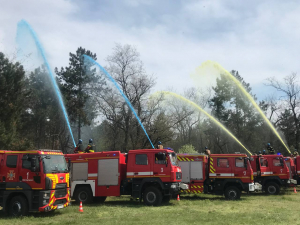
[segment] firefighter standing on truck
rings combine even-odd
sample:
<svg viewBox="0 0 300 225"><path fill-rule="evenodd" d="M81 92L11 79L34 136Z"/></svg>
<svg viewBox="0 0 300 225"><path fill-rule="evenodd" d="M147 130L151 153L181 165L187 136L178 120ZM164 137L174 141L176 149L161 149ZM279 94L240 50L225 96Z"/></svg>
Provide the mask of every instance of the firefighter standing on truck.
<svg viewBox="0 0 300 225"><path fill-rule="evenodd" d="M206 145L205 150L205 154L209 156L210 155L210 151Z"/></svg>
<svg viewBox="0 0 300 225"><path fill-rule="evenodd" d="M94 147L93 143L93 139L89 139L89 143L84 152L87 153L94 153L93 147Z"/></svg>
<svg viewBox="0 0 300 225"><path fill-rule="evenodd" d="M271 145L270 144L269 142L267 145L267 149L269 154L275 154L275 152Z"/></svg>
<svg viewBox="0 0 300 225"><path fill-rule="evenodd" d="M74 153L83 153L83 150L82 139L79 139L78 143L75 148L74 151Z"/></svg>

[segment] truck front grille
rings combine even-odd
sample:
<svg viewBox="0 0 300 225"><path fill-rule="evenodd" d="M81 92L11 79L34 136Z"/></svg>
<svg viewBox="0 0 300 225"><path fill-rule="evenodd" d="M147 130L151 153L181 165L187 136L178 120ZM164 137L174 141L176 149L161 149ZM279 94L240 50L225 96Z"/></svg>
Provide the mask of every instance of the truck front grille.
<svg viewBox="0 0 300 225"><path fill-rule="evenodd" d="M65 183L59 183L57 184L56 185L56 189L62 189L65 188L63 189L67 188L67 184Z"/></svg>
<svg viewBox="0 0 300 225"><path fill-rule="evenodd" d="M66 196L67 192L67 189L58 189L60 190L55 190L55 196L56 198L60 198Z"/></svg>

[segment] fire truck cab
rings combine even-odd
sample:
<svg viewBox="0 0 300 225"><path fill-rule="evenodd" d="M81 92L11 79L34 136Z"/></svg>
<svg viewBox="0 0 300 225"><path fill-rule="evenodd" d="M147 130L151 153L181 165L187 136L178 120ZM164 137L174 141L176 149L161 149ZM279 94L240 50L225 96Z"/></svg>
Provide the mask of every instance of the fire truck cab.
<svg viewBox="0 0 300 225"><path fill-rule="evenodd" d="M180 189L181 176L182 176L180 167L177 164L177 159L176 154L172 151L164 149L148 149L144 150L131 150L126 154L117 151L75 154L66 154L65 156L71 165L71 195L77 202L89 203L94 200L98 200L103 203L107 196L112 196L129 195L140 200L143 200L146 205L159 205L164 201L169 201L172 194L179 193Z"/></svg>
<svg viewBox="0 0 300 225"><path fill-rule="evenodd" d="M69 194L69 173L65 159L61 151L49 150L16 151L10 151L2 150L0 153L0 205L10 216L22 216L27 215L29 211L36 211L45 212L63 208L68 206L70 201Z"/></svg>
<svg viewBox="0 0 300 225"><path fill-rule="evenodd" d="M239 199L242 191L254 191L255 189L253 181L253 172L247 155L243 154L212 154L208 156L201 154L178 154L178 160L181 167L183 176L181 181L189 185L189 190L181 190L182 193L211 193L225 195L225 199L234 200Z"/></svg>
<svg viewBox="0 0 300 225"><path fill-rule="evenodd" d="M289 159L293 162L290 162L290 163L292 170L293 177L297 182L297 184L300 184L300 156L295 156L297 157L291 158ZM287 158L289 158L288 156Z"/></svg>
<svg viewBox="0 0 300 225"><path fill-rule="evenodd" d="M253 169L254 175L254 179L255 183L262 185L262 190L271 195L279 194L280 190L280 187L285 186L290 186L296 184L296 180L294 180L292 176L291 164L290 158L284 159L283 155L260 155L258 156L251 156L252 160L251 161L251 165Z"/></svg>

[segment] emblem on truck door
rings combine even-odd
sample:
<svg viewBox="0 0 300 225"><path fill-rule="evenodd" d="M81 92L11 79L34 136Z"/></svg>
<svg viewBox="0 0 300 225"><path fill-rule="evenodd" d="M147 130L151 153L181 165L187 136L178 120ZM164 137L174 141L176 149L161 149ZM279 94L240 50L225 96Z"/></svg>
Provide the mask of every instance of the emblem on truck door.
<svg viewBox="0 0 300 225"><path fill-rule="evenodd" d="M8 174L7 172L7 176L9 180L13 180L15 178L15 174L13 170L10 170Z"/></svg>

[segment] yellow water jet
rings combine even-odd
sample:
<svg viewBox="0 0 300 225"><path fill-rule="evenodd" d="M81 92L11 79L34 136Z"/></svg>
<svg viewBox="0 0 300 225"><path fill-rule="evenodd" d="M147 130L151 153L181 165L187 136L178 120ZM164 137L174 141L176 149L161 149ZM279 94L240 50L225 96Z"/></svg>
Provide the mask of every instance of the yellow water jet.
<svg viewBox="0 0 300 225"><path fill-rule="evenodd" d="M255 108L266 122L274 133L279 139L285 147L289 153L291 153L289 149L284 142L278 133L273 125L268 119L260 108L255 101L252 96L248 93L240 82L229 72L220 65L218 63L211 61L207 61L203 63L202 62L201 66L196 69L196 73L197 72L207 71L208 67L211 66L219 72L219 74L224 73L237 85L242 92L250 101ZM197 73L193 75L190 76L195 79L196 77L194 76L198 74Z"/></svg>
<svg viewBox="0 0 300 225"><path fill-rule="evenodd" d="M187 99L184 97L180 95L173 92L167 91L158 91L153 95L163 93L161 94L171 95L181 100L186 102L194 107L199 110L212 120L214 123L220 127L229 135L241 146L251 155L253 154L236 138L230 131L225 128L223 124L222 124L212 116L204 110L198 105L192 101Z"/></svg>

